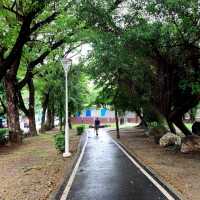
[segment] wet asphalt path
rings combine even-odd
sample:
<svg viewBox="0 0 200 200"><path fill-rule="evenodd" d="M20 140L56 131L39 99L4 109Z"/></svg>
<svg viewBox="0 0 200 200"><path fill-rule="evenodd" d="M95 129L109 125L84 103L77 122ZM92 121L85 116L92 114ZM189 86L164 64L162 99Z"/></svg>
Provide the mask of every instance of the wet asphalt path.
<svg viewBox="0 0 200 200"><path fill-rule="evenodd" d="M164 200L168 199L160 191L130 160L119 148L112 140L106 132L101 131L98 137L96 137L92 130L88 137L88 143L86 147L84 155L77 172L69 193L67 200Z"/></svg>

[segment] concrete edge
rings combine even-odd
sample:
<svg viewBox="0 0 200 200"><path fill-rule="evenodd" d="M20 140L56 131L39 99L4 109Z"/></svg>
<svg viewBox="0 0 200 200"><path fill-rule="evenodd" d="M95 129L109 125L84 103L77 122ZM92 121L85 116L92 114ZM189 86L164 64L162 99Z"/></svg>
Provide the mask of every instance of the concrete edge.
<svg viewBox="0 0 200 200"><path fill-rule="evenodd" d="M120 142L122 141L120 141L115 138L111 136L110 137L120 145L133 159L135 159L136 162L139 162L137 163L143 167L141 168L143 168L165 189L173 196L175 195L175 198L178 200L186 200L180 192L176 190L173 186L166 181L159 175L150 167L149 166L145 166L143 161L139 158L138 157L136 154L132 153L127 149L125 145Z"/></svg>
<svg viewBox="0 0 200 200"><path fill-rule="evenodd" d="M75 156L73 164L69 172L67 173L65 169L65 171L63 180L58 186L56 190L57 191L55 191L50 195L49 199L52 200L60 200L61 197L64 191L67 184L75 166L81 153L83 147L86 141L87 136L88 138L87 131L85 131L85 133L81 135L81 137L80 141L78 145L77 151Z"/></svg>

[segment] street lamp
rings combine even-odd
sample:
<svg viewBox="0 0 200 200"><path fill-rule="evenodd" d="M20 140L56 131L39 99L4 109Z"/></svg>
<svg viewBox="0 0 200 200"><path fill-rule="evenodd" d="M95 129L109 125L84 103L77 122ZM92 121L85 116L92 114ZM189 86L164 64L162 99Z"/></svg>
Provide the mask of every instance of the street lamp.
<svg viewBox="0 0 200 200"><path fill-rule="evenodd" d="M63 153L63 157L70 157L71 155L71 153L69 151L69 131L68 114L68 73L72 64L72 60L70 59L65 58L61 60L61 62L63 66L65 73L65 81L66 87L65 85L66 92L65 107L66 111L65 118L65 152Z"/></svg>

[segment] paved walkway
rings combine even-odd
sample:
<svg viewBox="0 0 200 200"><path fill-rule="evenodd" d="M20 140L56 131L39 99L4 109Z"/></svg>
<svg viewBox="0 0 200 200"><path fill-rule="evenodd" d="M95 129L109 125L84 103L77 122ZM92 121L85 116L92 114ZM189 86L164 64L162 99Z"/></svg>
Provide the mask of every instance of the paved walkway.
<svg viewBox="0 0 200 200"><path fill-rule="evenodd" d="M101 131L98 137L92 131L89 135L87 145L81 162L72 185L68 195L67 200L164 200L169 199L171 200L176 199L173 195L169 194L162 186L154 184L144 175L138 167L134 165L124 152L117 146L106 132ZM161 191L157 188L161 187Z"/></svg>

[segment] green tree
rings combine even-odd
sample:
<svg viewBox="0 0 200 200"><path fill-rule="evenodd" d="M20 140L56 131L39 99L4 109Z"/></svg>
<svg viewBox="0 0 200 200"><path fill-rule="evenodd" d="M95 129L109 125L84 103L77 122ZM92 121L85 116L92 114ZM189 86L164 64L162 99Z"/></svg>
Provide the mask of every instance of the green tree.
<svg viewBox="0 0 200 200"><path fill-rule="evenodd" d="M1 4L2 16L2 23L8 27L6 37L3 33L2 37L1 50L2 59L0 63L1 71L0 78L4 77L5 86L8 108L8 119L10 131L10 138L12 142L21 142L21 138L19 122L19 115L18 104L29 119L31 131L34 136L36 132L34 114L34 83L32 79L34 69L37 65L42 64L45 59L51 52L65 43L70 42L69 38L74 34L75 28L79 25L69 10L71 3L70 1L42 1L44 2L37 1L32 2L28 0L26 1L3 1ZM27 109L24 104L20 90L27 84L30 92L29 99L29 108ZM18 80L17 75L22 66L26 66L25 78L18 84ZM10 37L8 41L7 35Z"/></svg>
<svg viewBox="0 0 200 200"><path fill-rule="evenodd" d="M111 11L106 5L107 1L102 1L98 4L83 1L80 16L85 18L87 23L97 34L98 38L91 38L94 45L95 52L93 56L93 70L97 80L100 81L109 87L120 85L122 91L126 88L126 94L131 95L132 99L132 106L138 113L142 110L144 117L147 112L154 112L155 120L161 122L166 119L172 132L175 132L173 124L180 128L184 134L189 135L192 133L184 126L182 119L183 115L198 104L199 100L199 72L198 21L199 15L197 2L189 1L182 1L178 4L174 1L167 1L163 2L157 1L149 1L119 2L126 5L126 12L120 12L115 5ZM94 9L96 12L89 12Z"/></svg>

